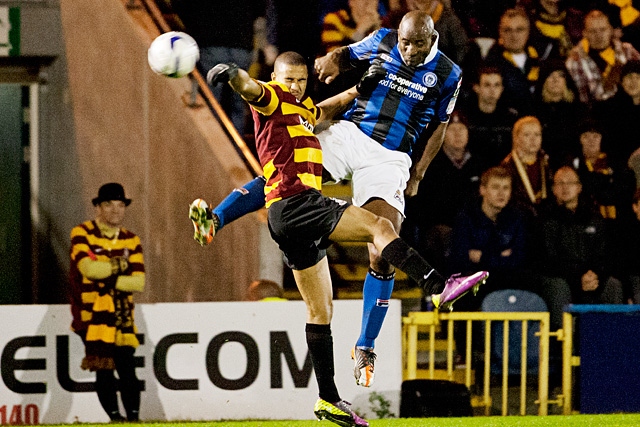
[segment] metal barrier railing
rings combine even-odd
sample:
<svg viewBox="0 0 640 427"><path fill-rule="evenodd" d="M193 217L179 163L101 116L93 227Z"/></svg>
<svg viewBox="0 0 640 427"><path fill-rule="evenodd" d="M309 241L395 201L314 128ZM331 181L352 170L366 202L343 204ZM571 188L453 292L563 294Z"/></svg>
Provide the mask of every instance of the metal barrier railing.
<svg viewBox="0 0 640 427"><path fill-rule="evenodd" d="M447 320L446 347L447 360L445 378L454 381L454 322L466 322L466 342L464 383L469 389L472 384L472 322L483 322L485 327L484 346L483 390L477 405L485 407L485 414L489 416L492 404L491 391L491 330L492 322L503 322L503 342L501 414L508 416L509 365L509 324L513 321L521 322L522 328L520 379L520 400L519 411L520 415L526 415L527 389L527 370L528 332L529 322L539 322L539 331L534 334L539 338L538 395L534 403L538 405L538 415L547 415L549 404L562 405L564 414L571 414L572 381L571 370L576 363L572 355L572 316L565 314L564 330L550 332L549 312L441 312L412 312L403 318L403 380L422 378L434 379L436 375L435 363L436 341L436 333ZM557 396L555 400L549 400L549 360L550 340L552 336L563 342L562 394ZM428 369L418 369L419 329L428 330Z"/></svg>
<svg viewBox="0 0 640 427"><path fill-rule="evenodd" d="M580 357L573 354L574 320L572 313L563 313L563 328L557 331L558 340L562 341L562 393L563 403L560 404L563 406L563 415L569 415L573 413L573 368L580 365Z"/></svg>
<svg viewBox="0 0 640 427"><path fill-rule="evenodd" d="M192 88L185 103L189 107L194 108L198 106L196 99L199 94L211 112L219 121L224 131L227 135L250 172L254 176L260 176L263 172L260 164L246 143L214 96L205 79L196 68L189 76ZM184 28L173 28L166 20L157 4L157 0L122 0L130 13L146 13L155 26L159 33L175 30L184 31Z"/></svg>

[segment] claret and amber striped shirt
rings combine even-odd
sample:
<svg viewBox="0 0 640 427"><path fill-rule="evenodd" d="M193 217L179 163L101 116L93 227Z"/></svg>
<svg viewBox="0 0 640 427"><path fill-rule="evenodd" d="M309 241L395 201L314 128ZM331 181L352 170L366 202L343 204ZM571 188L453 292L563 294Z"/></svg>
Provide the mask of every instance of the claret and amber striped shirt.
<svg viewBox="0 0 640 427"><path fill-rule="evenodd" d="M268 83L259 82L263 88L263 95L250 103L255 127L256 145L260 161L267 181L265 187L266 206L268 207L274 202L312 188L320 191L322 180L322 153L320 143L312 132L321 112L307 95L299 102L284 84L273 81Z"/></svg>

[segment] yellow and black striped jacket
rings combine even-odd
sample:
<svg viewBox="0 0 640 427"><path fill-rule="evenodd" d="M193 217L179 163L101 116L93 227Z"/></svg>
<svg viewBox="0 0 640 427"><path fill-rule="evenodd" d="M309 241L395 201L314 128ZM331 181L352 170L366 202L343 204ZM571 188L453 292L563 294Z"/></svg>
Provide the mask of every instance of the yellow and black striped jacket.
<svg viewBox="0 0 640 427"><path fill-rule="evenodd" d="M71 232L71 260L70 271L72 324L70 328L82 337L85 343L86 355L83 367L85 367L85 361L89 361L89 370L94 362L101 365L93 368L108 368L101 363L111 364L114 346L126 346L137 347L139 343L135 335L137 331L134 322L134 306L132 293L118 291L115 287L119 275L112 275L99 279L91 279L82 274L79 265L84 259L107 262L112 258L117 256L127 258L129 266L125 272L120 274L132 276L144 275L144 263L141 243L138 236L124 228L120 228L112 237L106 236L95 221L87 221L73 228Z"/></svg>

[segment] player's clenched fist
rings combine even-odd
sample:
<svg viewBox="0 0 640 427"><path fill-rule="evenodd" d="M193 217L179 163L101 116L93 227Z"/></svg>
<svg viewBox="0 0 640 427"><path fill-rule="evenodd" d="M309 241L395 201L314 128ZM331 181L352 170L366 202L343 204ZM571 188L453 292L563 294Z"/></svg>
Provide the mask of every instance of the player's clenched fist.
<svg viewBox="0 0 640 427"><path fill-rule="evenodd" d="M219 83L227 83L229 80L234 78L238 73L238 66L234 63L220 63L213 67L207 74L206 80L209 85L215 86Z"/></svg>

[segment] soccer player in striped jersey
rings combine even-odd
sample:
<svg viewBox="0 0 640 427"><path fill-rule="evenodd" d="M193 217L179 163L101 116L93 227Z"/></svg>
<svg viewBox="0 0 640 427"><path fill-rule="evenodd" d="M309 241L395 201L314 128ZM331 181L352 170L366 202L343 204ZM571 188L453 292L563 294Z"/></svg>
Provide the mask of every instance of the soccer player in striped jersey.
<svg viewBox="0 0 640 427"><path fill-rule="evenodd" d="M344 105L354 97L347 94L340 95L340 101L325 108L316 106L305 93L308 76L307 68L303 57L295 52L285 52L276 59L271 82L265 83L250 78L247 72L232 64L219 64L207 73L207 80L213 84L228 83L250 104L255 125L256 145L265 180L264 192L268 211L268 224L271 235L284 254L285 262L292 270L298 288L307 306L306 339L318 383L319 397L314 409L316 416L344 426L369 426L367 422L352 411L349 404L341 399L334 381L334 359L330 324L332 316L332 288L325 248L333 241L359 241L371 243L384 260L401 269L431 293L441 288L445 281L435 270L399 237L391 221L343 201L324 197L321 193L323 169L323 152L317 138L313 133L316 123L334 114L336 105ZM463 280L452 279L449 289L456 294L447 300L455 299L472 288L476 289L487 277L487 272L480 272ZM197 229L208 229L206 206L192 206L192 212ZM360 90L377 82L382 76L368 73L360 86Z"/></svg>
<svg viewBox="0 0 640 427"><path fill-rule="evenodd" d="M412 11L404 15L397 31L383 28L371 34L362 41L335 50L315 61L315 68L321 82L330 83L341 73L363 62L384 67L386 75L370 93L359 94L341 120L318 135L325 153L324 166L335 180L352 179L353 203L390 220L398 232L404 216L405 196L414 196L427 167L441 147L449 118L454 108L461 83L461 69L437 48L438 37L432 18L422 11ZM361 332L353 351L355 365L354 374L359 385L370 386L373 380L375 355L374 344L383 323L387 308L384 302L390 298L394 282L394 268L369 244L370 266L363 288L363 314ZM427 143L421 158L412 166L411 155L416 141L432 121L439 123Z"/></svg>
<svg viewBox="0 0 640 427"><path fill-rule="evenodd" d="M360 42L338 49L317 60L315 67L322 81L331 82L338 74L360 60L372 64L361 82L350 90L319 103L317 107L339 111L346 101L351 105L344 117L317 135L323 150L324 169L332 181L352 179L353 203L390 220L398 233L403 218L405 194L413 197L428 165L441 147L450 114L453 110L461 82L461 69L437 49L438 36L430 16L417 10L405 15L398 30L380 29ZM394 268L373 245L369 245L370 267L363 288L364 305L361 332L352 353L355 363L354 375L358 384L367 387L373 383L375 361L374 344L384 321L394 282ZM209 243L216 231L236 219L263 206L261 201L265 179L259 176L239 190L233 192L204 217L194 202L190 212L196 230L194 238L202 244ZM452 303L465 293L452 292L461 283L476 280L483 282L487 277L473 275L468 277L451 278L441 294L435 295L436 306L450 308ZM422 158L413 167L410 156L416 140L432 120L440 123L429 139ZM426 296L434 289L425 289Z"/></svg>

